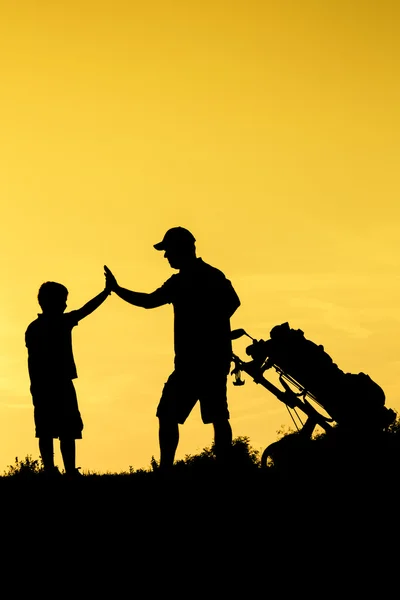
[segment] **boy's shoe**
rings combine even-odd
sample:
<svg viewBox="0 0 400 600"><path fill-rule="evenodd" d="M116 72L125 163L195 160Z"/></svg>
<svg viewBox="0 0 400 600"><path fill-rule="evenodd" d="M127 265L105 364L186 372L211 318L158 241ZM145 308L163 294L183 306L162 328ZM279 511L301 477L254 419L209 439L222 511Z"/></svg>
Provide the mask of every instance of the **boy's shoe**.
<svg viewBox="0 0 400 600"><path fill-rule="evenodd" d="M53 480L59 479L63 476L57 467L52 467L54 468L45 469L41 472L41 476L46 479Z"/></svg>

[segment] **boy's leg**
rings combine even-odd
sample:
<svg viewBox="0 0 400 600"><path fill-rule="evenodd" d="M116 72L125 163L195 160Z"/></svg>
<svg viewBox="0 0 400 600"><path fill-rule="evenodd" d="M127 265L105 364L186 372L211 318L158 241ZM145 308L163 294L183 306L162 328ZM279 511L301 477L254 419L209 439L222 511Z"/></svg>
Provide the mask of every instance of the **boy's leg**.
<svg viewBox="0 0 400 600"><path fill-rule="evenodd" d="M60 448L64 464L66 474L76 474L76 467L75 465L76 459L75 438L60 438Z"/></svg>
<svg viewBox="0 0 400 600"><path fill-rule="evenodd" d="M54 470L54 452L53 437L39 437L39 448L41 456L43 462L44 470L49 471Z"/></svg>

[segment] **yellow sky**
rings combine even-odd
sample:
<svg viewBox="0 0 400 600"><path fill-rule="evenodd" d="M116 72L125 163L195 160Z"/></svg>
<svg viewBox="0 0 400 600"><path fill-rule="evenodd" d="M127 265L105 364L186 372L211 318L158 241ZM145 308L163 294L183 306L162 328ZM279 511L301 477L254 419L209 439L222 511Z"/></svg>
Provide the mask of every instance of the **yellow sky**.
<svg viewBox="0 0 400 600"><path fill-rule="evenodd" d="M53 3L42 0L0 3L0 56L2 91L0 98L0 196L2 204L0 330L0 471L26 453L37 456L23 332L39 311L36 301L37 288L47 279L62 282L70 289L69 309L77 308L103 288L102 264L109 264L121 284L137 291L152 291L173 273L166 262L152 247L170 226L183 225L195 233L199 257L223 270L233 283L243 303L232 322L258 338L267 338L271 327L286 320L325 348L344 371L369 373L386 391L387 405L400 410L398 371L400 363L399 188L398 166L400 146L399 9L395 1L265 1L141 2L69 0ZM76 385L85 426L84 437L78 444L78 463L84 470L115 471L148 466L152 454L158 457L156 406L173 361L171 306L144 312L113 297L74 331L74 345L79 377ZM243 388L228 387L234 435L247 435L258 450L276 439L276 429L291 422L283 404L248 380ZM182 429L178 458L211 444L212 427L202 425L197 407ZM234 346L243 353L244 343L237 341Z"/></svg>

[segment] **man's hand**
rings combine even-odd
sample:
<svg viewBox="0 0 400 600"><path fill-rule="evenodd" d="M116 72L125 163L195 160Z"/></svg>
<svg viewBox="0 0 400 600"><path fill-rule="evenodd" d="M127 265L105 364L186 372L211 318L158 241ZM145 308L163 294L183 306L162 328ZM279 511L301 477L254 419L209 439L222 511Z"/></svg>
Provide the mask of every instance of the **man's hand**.
<svg viewBox="0 0 400 600"><path fill-rule="evenodd" d="M104 271L106 282L106 289L111 290L109 291L114 291L119 287L115 277L108 267L104 264Z"/></svg>

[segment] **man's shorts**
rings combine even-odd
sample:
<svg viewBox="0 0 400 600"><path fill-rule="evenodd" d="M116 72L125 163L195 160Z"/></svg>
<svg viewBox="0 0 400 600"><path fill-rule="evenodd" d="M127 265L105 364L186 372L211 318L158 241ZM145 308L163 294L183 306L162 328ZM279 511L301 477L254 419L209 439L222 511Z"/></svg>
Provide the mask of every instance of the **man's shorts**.
<svg viewBox="0 0 400 600"><path fill-rule="evenodd" d="M206 424L230 418L227 401L227 372L202 375L197 372L192 374L175 370L170 376L164 386L156 414L158 418L171 420L180 424L184 423L198 400L200 404L202 421Z"/></svg>
<svg viewBox="0 0 400 600"><path fill-rule="evenodd" d="M83 422L78 407L76 392L72 380L65 381L49 381L37 383L31 385L31 391L34 407L35 434L37 438L47 437L56 438L82 439Z"/></svg>

